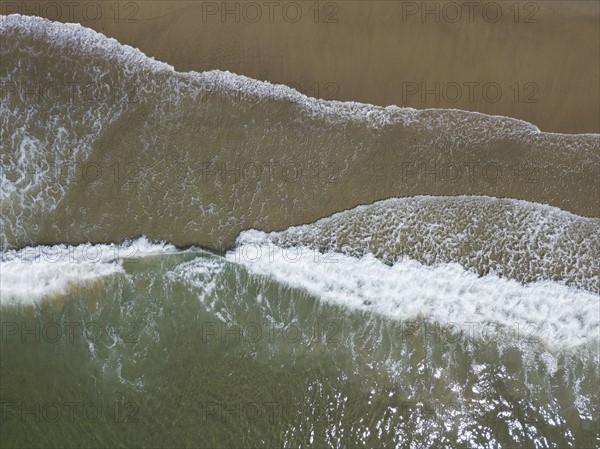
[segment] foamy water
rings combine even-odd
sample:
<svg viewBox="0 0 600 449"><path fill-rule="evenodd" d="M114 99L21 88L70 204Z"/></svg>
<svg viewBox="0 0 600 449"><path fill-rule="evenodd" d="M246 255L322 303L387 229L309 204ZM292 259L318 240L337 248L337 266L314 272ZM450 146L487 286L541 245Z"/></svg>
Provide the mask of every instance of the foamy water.
<svg viewBox="0 0 600 449"><path fill-rule="evenodd" d="M548 204L583 216L598 217L597 173L600 166L600 136L541 133L535 126L515 119L455 110L422 110L320 100L304 96L293 89L221 71L180 73L132 48L79 25L58 23L34 17L11 15L0 19L2 66L2 173L1 199L3 248L16 248L43 243L117 242L143 235L183 246L198 244L216 250L227 249L243 229L277 230L319 219L342 210L388 198L421 195L483 195L513 198Z"/></svg>
<svg viewBox="0 0 600 449"><path fill-rule="evenodd" d="M251 244L240 246L227 254L227 259L241 263L253 274L268 276L278 282L305 290L325 301L350 308L376 313L399 320L423 318L445 325L455 325L460 332L472 322L479 337L488 338L497 333L496 324L507 329L519 329L521 339L538 338L552 348L568 348L598 341L600 326L600 296L552 281L537 282L524 285L514 280L502 279L492 274L480 277L456 264L441 264L426 266L414 261L402 261L389 266L371 255L355 258L338 253L320 253L308 247L283 248L267 244L259 245Z"/></svg>
<svg viewBox="0 0 600 449"><path fill-rule="evenodd" d="M286 247L301 246L322 251L333 251L352 256L372 254L388 265L405 258L418 261L426 265L454 262L459 264L465 269L481 275L490 273L524 282L553 280L596 293L600 293L600 220L580 217L550 206L522 201L475 196L467 197L425 197L395 198L354 208L320 220L314 223L290 228L280 232L263 233L246 231L238 239L238 243L246 244L267 242Z"/></svg>
<svg viewBox="0 0 600 449"><path fill-rule="evenodd" d="M0 304L19 303L27 303L32 304L50 296L66 295L69 286L85 284L106 277L125 273L123 262L155 254L163 254L175 251L174 246L163 243L153 243L144 237L121 244L87 244L74 246L66 245L27 247L20 250L10 250L3 252L0 262L1 281L0 288Z"/></svg>

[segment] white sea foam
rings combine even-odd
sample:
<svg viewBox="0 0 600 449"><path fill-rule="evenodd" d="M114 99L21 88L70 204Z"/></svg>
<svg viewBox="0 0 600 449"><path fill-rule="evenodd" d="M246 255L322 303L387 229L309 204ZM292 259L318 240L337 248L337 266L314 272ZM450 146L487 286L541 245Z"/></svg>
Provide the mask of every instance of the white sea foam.
<svg viewBox="0 0 600 449"><path fill-rule="evenodd" d="M449 197L417 196L406 198L395 198L364 205L323 218L311 224L290 227L284 231L267 233L248 231L240 235L237 241L241 244L268 242L285 247L304 246L322 250L333 251L357 257L369 252L389 265L405 257L430 265L448 262L457 262L464 268L479 274L493 273L523 282L550 280L559 281L600 294L600 219L581 217L552 206L519 200L477 196L457 196Z"/></svg>
<svg viewBox="0 0 600 449"><path fill-rule="evenodd" d="M81 284L120 273L125 273L123 262L129 259L174 251L174 246L163 243L154 243L143 237L120 244L85 244L73 246L63 245L28 247L18 250L9 250L3 253L0 263L0 303L5 304L13 302L33 303L49 295L65 294L71 284Z"/></svg>
<svg viewBox="0 0 600 449"><path fill-rule="evenodd" d="M552 281L537 282L524 285L514 280L500 278L492 274L480 277L453 263L426 266L412 260L403 260L389 266L369 254L359 258L337 253L321 253L307 247L285 248L268 243L262 245L243 244L226 254L227 259L245 266L252 274L263 275L290 286L303 289L327 302L358 310L373 312L398 320L422 318L461 330L473 325L489 329L489 324L517 330L523 338L537 338L552 349L576 347L599 339L599 306L600 296Z"/></svg>

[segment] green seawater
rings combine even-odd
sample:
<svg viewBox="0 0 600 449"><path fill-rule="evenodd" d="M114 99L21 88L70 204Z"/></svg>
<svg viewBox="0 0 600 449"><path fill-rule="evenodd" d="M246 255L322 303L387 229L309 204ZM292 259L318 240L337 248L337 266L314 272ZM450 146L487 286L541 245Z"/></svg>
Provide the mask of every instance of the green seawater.
<svg viewBox="0 0 600 449"><path fill-rule="evenodd" d="M594 448L598 443L598 386L597 345L551 353L539 342L513 338L477 339L463 332L447 332L423 318L402 322L324 302L302 290L283 285L265 277L250 274L247 269L216 254L193 249L126 260L124 272L70 288L67 294L51 296L33 304L15 303L1 305L2 337L1 355L2 447L111 448L115 447L280 448L559 447Z"/></svg>

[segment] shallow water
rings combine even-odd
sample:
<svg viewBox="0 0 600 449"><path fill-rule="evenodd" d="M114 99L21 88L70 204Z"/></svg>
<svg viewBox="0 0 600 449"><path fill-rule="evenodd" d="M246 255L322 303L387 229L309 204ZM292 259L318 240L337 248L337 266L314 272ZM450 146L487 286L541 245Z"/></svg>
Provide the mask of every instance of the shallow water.
<svg viewBox="0 0 600 449"><path fill-rule="evenodd" d="M2 177L3 245L14 248L34 244L117 242L143 235L182 246L196 245L220 251L230 248L242 229L272 231L314 221L340 211L392 197L423 195L483 195L548 204L582 216L599 218L600 136L593 134L571 135L541 133L534 125L515 119L447 109L420 110L311 99L292 89L225 72L177 73L171 66L149 59L142 53L79 25L58 23L11 14L0 21L2 60Z"/></svg>

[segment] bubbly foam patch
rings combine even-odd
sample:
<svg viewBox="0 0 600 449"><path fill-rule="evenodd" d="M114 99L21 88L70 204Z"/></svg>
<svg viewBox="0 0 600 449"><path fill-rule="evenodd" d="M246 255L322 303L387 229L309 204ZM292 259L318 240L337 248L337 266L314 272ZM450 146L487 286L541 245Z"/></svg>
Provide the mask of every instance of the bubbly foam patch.
<svg viewBox="0 0 600 449"><path fill-rule="evenodd" d="M97 101L97 92L115 90L107 70L76 62L79 54L72 48L74 43L91 49L101 36L82 35L77 32L81 25L51 26L51 22L38 18L13 15L0 17L0 34L2 38L0 52L3 62L0 74L2 85L0 102L2 159L0 198L2 213L2 228L0 236L6 249L6 240L13 240L20 235L29 236L26 243L34 243L42 213L46 217L61 204L65 196L75 184L75 165L88 159L92 151L92 146L110 124L115 122L127 108L123 101ZM46 40L49 45L63 45L62 54L70 54L79 71L74 77L71 66L63 65L64 73L57 73L53 66L39 61L40 54L52 58L53 50L39 47L39 42L27 39L34 36ZM20 38L10 39L11 33L18 33Z"/></svg>
<svg viewBox="0 0 600 449"><path fill-rule="evenodd" d="M444 197L395 198L341 212L311 224L293 227L281 232L245 232L238 239L238 243L269 242L283 246L304 246L325 251L335 251L352 256L373 255L387 264L392 264L404 258L430 265L457 262L465 269L481 275L490 273L524 282L551 280L561 282L596 293L600 293L600 220L577 216L554 207L524 201L476 196Z"/></svg>
<svg viewBox="0 0 600 449"><path fill-rule="evenodd" d="M242 244L226 254L227 260L244 265L253 274L267 276L281 283L303 289L327 302L358 310L373 312L398 320L423 318L462 330L475 327L482 337L498 333L493 330L495 325L518 332L522 339L538 338L550 348L570 348L598 340L600 296L550 281L537 282L526 285L491 274L481 277L455 264L449 263L427 266L413 260L404 260L389 266L369 254L359 258L332 252L321 253L303 245L292 249L266 243L262 245Z"/></svg>
<svg viewBox="0 0 600 449"><path fill-rule="evenodd" d="M86 244L73 246L63 245L28 247L18 250L9 250L3 253L0 262L0 295L2 305L12 302L33 303L47 296L67 293L69 285L84 283L125 272L123 262L129 259L167 252L175 251L174 246L163 243L154 243L143 237L123 244Z"/></svg>

